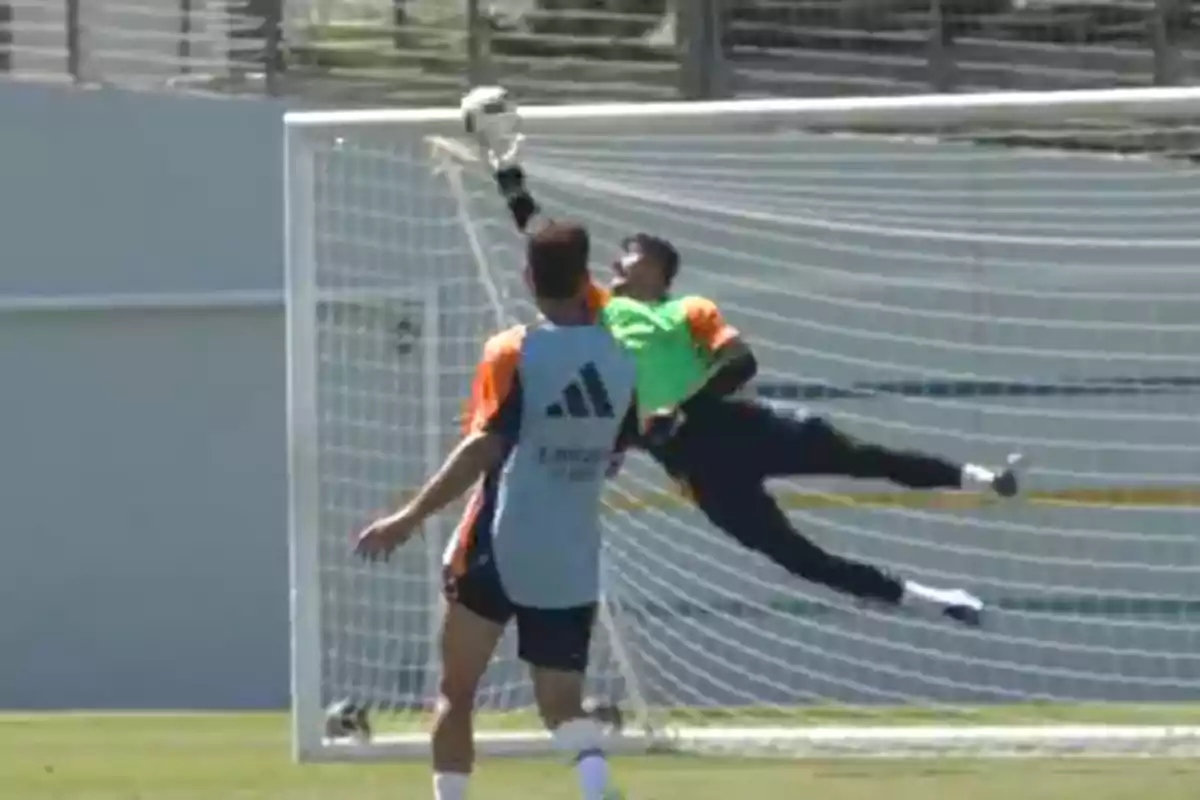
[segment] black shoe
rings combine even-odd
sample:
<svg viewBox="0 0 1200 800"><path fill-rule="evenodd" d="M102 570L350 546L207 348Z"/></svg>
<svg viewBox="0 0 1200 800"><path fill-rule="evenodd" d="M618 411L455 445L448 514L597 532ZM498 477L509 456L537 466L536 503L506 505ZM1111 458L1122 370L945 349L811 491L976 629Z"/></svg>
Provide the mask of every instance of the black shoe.
<svg viewBox="0 0 1200 800"><path fill-rule="evenodd" d="M1011 498L1019 494L1021 490L1021 471L1024 465L1024 459L1022 455L1015 453L1008 456L1005 469L996 476L991 485L992 490L999 496L1005 498Z"/></svg>
<svg viewBox="0 0 1200 800"><path fill-rule="evenodd" d="M984 611L984 604L980 599L964 591L961 600L947 605L942 612L945 616L961 624L971 627L980 627L983 621Z"/></svg>

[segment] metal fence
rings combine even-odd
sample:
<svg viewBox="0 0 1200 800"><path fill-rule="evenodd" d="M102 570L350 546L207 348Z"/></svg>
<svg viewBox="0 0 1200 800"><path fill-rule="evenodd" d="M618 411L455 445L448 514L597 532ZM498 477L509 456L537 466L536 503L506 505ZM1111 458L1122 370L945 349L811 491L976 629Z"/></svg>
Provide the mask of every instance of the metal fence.
<svg viewBox="0 0 1200 800"><path fill-rule="evenodd" d="M265 57L269 31L278 29L278 20L260 12L271 3L218 0L0 0L0 68L17 76L125 86L163 86L180 81L205 82L227 80L243 72L274 71Z"/></svg>
<svg viewBox="0 0 1200 800"><path fill-rule="evenodd" d="M543 101L724 96L870 94L922 91L966 91L1001 88L1066 88L1188 83L1200 74L1200 48L1191 0L492 0L0 0L0 70L13 75L128 86L184 86L220 91L299 95L311 104L422 104L451 102L469 82L501 80L527 98Z"/></svg>

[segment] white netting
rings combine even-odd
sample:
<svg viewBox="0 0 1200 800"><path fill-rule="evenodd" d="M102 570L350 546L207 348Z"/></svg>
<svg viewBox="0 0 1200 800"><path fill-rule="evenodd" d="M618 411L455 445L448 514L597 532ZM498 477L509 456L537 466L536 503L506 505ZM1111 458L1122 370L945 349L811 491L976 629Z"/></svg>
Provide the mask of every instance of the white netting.
<svg viewBox="0 0 1200 800"><path fill-rule="evenodd" d="M351 535L380 510L395 506L403 491L420 485L455 443L469 382L486 336L514 321L517 310L504 307L476 268L465 218L440 177L433 174L427 146L394 148L394 143L333 141L313 155L315 212L312 255L317 267L316 372L318 435L322 703L346 696L398 714L382 722L384 729L410 730L423 719L402 712L425 712L433 699L434 653L443 549L462 508L448 511L427 527L425 538L402 549L387 567L364 565L350 553ZM480 708L491 712L530 708L532 697L515 657L515 642L506 642L490 681L480 693ZM600 631L596 647L605 649L608 638Z"/></svg>
<svg viewBox="0 0 1200 800"><path fill-rule="evenodd" d="M965 459L996 462L1012 449L1026 451L1036 464L1029 503L995 506L970 496L899 492L880 484L818 479L777 487L799 528L820 542L933 584L963 585L991 600L996 612L980 632L908 615L858 609L745 552L673 496L652 463L635 458L613 490L608 525L608 586L617 634L632 663L615 658L609 627L598 639L592 674L595 691L661 727L686 726L714 745L798 748L794 731L815 725L852 726L859 734L806 743L834 751L839 741L870 752L925 748L1148 749L1143 732L1126 741L1117 729L989 730L993 726L1089 723L1185 725L1200 719L1193 702L1200 687L1200 542L1195 533L1200 492L1200 284L1194 212L1200 177L1189 157L1193 131L1173 125L1169 137L1135 122L1109 118L1104 135L1066 122L932 136L790 131L658 133L596 119L594 132L534 133L527 144L531 188L549 211L590 225L599 277L624 235L644 229L673 239L684 255L681 290L713 297L754 346L764 367L756 389L763 397L814 406L860 437ZM429 467L431 424L446 447L481 341L500 317L527 318L532 312L520 278L521 247L488 174L457 144L406 136L403 127L378 126L338 138L305 131L316 149L315 264L323 291L368 287L436 298L436 342L421 351L436 360L436 393L384 346L391 320L325 322L320 332L322 680L326 698L349 693L391 708L417 708L429 700L432 578L419 544L391 569L355 565L348 554L348 534L398 486L412 485ZM480 700L485 726L531 725L529 683L509 646L495 664ZM1065 150L1082 140L1156 151L1132 156ZM935 725L915 734L881 727L916 723ZM960 738L938 726L980 725Z"/></svg>

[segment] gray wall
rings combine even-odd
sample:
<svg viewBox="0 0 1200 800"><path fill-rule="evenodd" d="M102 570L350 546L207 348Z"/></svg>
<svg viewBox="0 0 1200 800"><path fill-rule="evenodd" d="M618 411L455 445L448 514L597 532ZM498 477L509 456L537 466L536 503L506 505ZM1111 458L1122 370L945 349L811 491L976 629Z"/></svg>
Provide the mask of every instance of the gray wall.
<svg viewBox="0 0 1200 800"><path fill-rule="evenodd" d="M0 310L0 502L5 521L0 539L0 707L256 707L285 705L287 698L286 513L283 330L279 298L261 307L181 311L164 309L68 310L102 294L120 293L153 306L157 295L237 291L279 292L282 283L280 110L269 105L0 84L0 248L0 309L35 294L66 310L16 313Z"/></svg>
<svg viewBox="0 0 1200 800"><path fill-rule="evenodd" d="M0 502L7 523L0 544L0 707L281 707L288 697L283 323L276 296L282 281L280 108L266 104L0 86L0 243L0 309L29 294L57 297L58 310L0 312ZM830 232L781 202L796 151L837 165L815 193L865 205L879 200L881 153L931 169L898 189L933 183L972 194L981 169L969 151L943 147L935 159L909 145L779 139L758 183L782 176L771 193L722 190L752 216L712 212L711 176L688 183L707 164L676 144L683 167L639 187L628 149L588 142L590 157L612 153L600 175L627 188L564 177L563 142L537 142L539 190L556 210L586 212L603 253L626 229L653 226L687 244L690 289L714 295L757 343L776 384L924 379L914 390L812 401L858 432L899 443L994 459L1016 445L1036 452L1041 486L1124 485L1151 474L1193 485L1200 472L1196 396L1179 387L1155 392L1147 377L1200 378L1197 281L1161 269L1194 262L1195 246L1145 253L1032 245L957 243ZM612 520L612 578L644 688L655 703L760 703L826 697L844 700L1082 698L1169 699L1193 696L1200 681L1195 603L1200 552L1191 508L1101 510L1036 507L976 512L797 510L797 519L821 541L932 580L962 581L1004 604L993 630L980 635L911 619L852 614L732 547L683 510L640 509ZM318 142L315 239L322 289L369 288L377 299L326 306L320 335L322 635L327 693L370 688L373 700L411 702L429 678L427 619L408 610L432 596L423 551L413 549L389 569L354 565L347 552L348 532L426 468L426 423L436 421L445 444L481 337L497 320L445 181L429 172L423 143L351 134ZM1193 174L1151 164L1075 161L1073 167L1014 153L991 162L1030 207L969 206L967 229L983 236L1008 221L1033 226L1064 206L1079 213L1056 218L1059 231L1108 229L1131 239L1157 218L1159 238L1193 236L1177 203L1200 188ZM468 181L468 209L507 309L519 308L518 254L488 185ZM78 310L80 298L110 293L214 294L206 308ZM527 702L519 674L499 663L488 702ZM1142 378L1129 393L1067 392L1066 381L1093 378ZM1070 203L1056 194L1067 169L1102 177ZM621 691L610 647L597 645L597 679L605 691ZM647 464L633 463L622 486L639 491L662 484ZM396 325L425 322L412 347L397 349ZM436 296L438 323L431 327L411 295ZM436 358L438 403L426 401L427 359ZM1075 322L1047 332L1027 319ZM1003 378L1019 388L997 392L983 378Z"/></svg>

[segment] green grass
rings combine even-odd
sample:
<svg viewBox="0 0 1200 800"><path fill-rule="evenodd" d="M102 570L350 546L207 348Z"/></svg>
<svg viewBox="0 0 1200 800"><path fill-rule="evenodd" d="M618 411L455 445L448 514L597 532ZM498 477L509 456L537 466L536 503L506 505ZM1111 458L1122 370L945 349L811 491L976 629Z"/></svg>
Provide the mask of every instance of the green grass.
<svg viewBox="0 0 1200 800"><path fill-rule="evenodd" d="M428 767L418 764L294 766L288 756L288 723L285 715L165 715L0 714L0 797L15 800L304 800L426 800L430 797ZM613 767L630 800L786 800L801 798L820 800L1163 800L1196 800L1200 795L1200 767L1188 760L1032 760L792 761L661 756L617 759ZM472 792L473 800L567 800L577 797L572 777L562 765L549 760L483 760ZM1198 719L1197 708L1165 708L1131 710L1131 721ZM1098 709L1042 707L1054 719L1093 719ZM989 719L1029 721L1030 708L1017 711L989 710ZM812 721L831 722L841 718L828 711ZM889 714L900 722L914 722L908 715Z"/></svg>
<svg viewBox="0 0 1200 800"><path fill-rule="evenodd" d="M1200 704L1091 704L1023 703L1007 705L977 706L871 706L817 705L794 708L722 708L655 711L653 717L654 723L675 726L781 727L880 725L900 726L1009 725L1072 725L1079 724L1200 726ZM536 730L540 724L533 711L522 710L501 714L482 714L476 722L480 728L500 731ZM402 713L374 717L375 727L381 733L412 733L424 730L427 718L423 713Z"/></svg>

